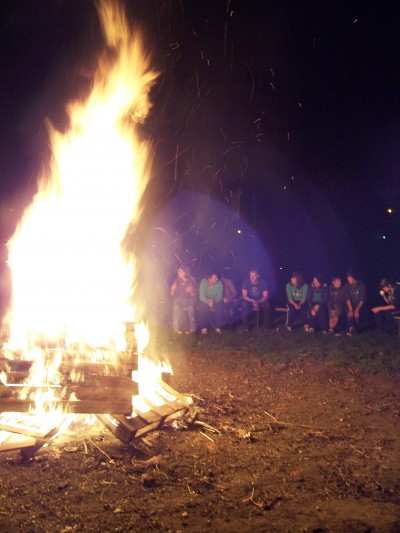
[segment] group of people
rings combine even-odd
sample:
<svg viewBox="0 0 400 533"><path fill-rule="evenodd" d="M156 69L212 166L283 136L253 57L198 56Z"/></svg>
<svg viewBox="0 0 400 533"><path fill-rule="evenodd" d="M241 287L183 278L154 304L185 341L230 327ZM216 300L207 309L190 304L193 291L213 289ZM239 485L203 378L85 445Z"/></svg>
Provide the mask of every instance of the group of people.
<svg viewBox="0 0 400 533"><path fill-rule="evenodd" d="M355 272L349 270L346 275L346 284L342 285L342 278L338 275L332 276L329 286L320 274L314 275L309 285L305 282L300 272L293 273L286 287L286 291L288 302L287 329L291 331L296 321L303 326L305 331L312 333L319 330L324 333L339 334L345 330L349 336L362 331L368 326L370 310L375 320L376 327L390 333L394 331L395 321L394 317L400 312L400 285L387 278L382 279L380 283L380 294L383 300L383 305L369 308L367 304L367 293L365 283L361 281Z"/></svg>
<svg viewBox="0 0 400 533"><path fill-rule="evenodd" d="M365 283L352 271L347 271L345 285L339 275L332 276L329 285L320 274L314 275L310 283L306 282L300 272L293 272L286 286L287 308L286 329L291 332L297 325L309 333L320 332L335 335L345 332L350 336L367 328L371 311L377 327L389 333L394 331L394 316L400 312L400 285L387 278L383 279L380 284L380 294L382 298L382 305L369 309L367 302L367 293ZM177 268L177 275L171 286L173 330L177 333L194 333L199 330L203 335L212 329L220 335L223 327L234 326L241 320L246 331L254 325L268 329L272 326L272 313L268 283L260 275L259 271L255 268L250 269L247 277L243 280L240 293L225 269L220 278L216 271L210 271L198 284L191 275L189 267L182 265Z"/></svg>
<svg viewBox="0 0 400 533"><path fill-rule="evenodd" d="M203 334L207 334L210 329L214 329L216 333L220 334L223 328L229 326L234 327L241 319L248 329L250 326L250 318L256 315L259 325L270 326L270 311L269 292L267 282L260 275L257 269L250 269L249 276L243 281L240 295L233 281L224 270L220 278L216 271L211 271L200 281L199 286L191 275L189 266L178 266L176 277L171 286L171 295L173 302L172 316L173 328L176 333L180 334L184 331L188 333L194 333L198 330Z"/></svg>

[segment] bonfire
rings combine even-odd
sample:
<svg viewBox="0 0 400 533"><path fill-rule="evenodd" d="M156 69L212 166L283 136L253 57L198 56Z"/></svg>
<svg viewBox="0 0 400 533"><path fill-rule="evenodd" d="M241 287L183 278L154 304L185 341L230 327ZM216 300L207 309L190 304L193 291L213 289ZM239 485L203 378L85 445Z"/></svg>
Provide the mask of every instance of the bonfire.
<svg viewBox="0 0 400 533"><path fill-rule="evenodd" d="M0 409L3 413L0 422L0 449L22 448L29 456L67 425L78 414L94 414L124 442L158 427L168 419L183 415L191 401L170 388L160 379L165 366L145 356L150 333L141 318L141 304L135 300L137 259L126 244L139 219L142 197L150 176L151 160L150 141L142 138L139 129L151 109L149 92L157 77L140 31L130 26L120 5L103 0L97 7L106 45L98 60L90 93L85 100L68 103L69 128L63 134L48 125L52 157L47 171L38 177L37 192L24 214L8 244L8 261L12 279L12 303L3 324L7 337L0 366Z"/></svg>

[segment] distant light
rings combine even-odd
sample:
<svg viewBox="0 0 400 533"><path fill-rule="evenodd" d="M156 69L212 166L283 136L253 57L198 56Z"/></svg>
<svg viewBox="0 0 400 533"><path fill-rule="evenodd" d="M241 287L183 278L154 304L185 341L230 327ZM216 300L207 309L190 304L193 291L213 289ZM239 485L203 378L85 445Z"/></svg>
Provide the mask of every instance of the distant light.
<svg viewBox="0 0 400 533"><path fill-rule="evenodd" d="M242 234L242 230L240 229L238 229L237 232L238 234Z"/></svg>
<svg viewBox="0 0 400 533"><path fill-rule="evenodd" d="M392 214L393 212L394 211L390 208L388 208L387 211L387 213Z"/></svg>
<svg viewBox="0 0 400 533"><path fill-rule="evenodd" d="M386 240L386 235L382 235L382 239L385 240Z"/></svg>
<svg viewBox="0 0 400 533"><path fill-rule="evenodd" d="M283 269L282 265L281 267L279 267L280 270L284 270Z"/></svg>

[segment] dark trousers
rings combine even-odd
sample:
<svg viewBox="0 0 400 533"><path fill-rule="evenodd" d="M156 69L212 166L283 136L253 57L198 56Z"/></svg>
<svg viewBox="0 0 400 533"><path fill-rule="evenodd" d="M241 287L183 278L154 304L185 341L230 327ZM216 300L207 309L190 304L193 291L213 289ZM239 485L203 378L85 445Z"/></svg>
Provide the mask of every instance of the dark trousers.
<svg viewBox="0 0 400 533"><path fill-rule="evenodd" d="M310 313L309 322L309 326L315 329L319 328L324 331L327 331L329 327L328 312L327 306L319 303L319 309L315 316Z"/></svg>
<svg viewBox="0 0 400 533"><path fill-rule="evenodd" d="M210 324L216 328L221 328L223 325L224 310L224 306L223 302L215 303L213 307L211 308L203 302L199 302L198 308L198 312L199 326L202 329L210 327Z"/></svg>
<svg viewBox="0 0 400 533"><path fill-rule="evenodd" d="M248 302L244 300L242 302L242 321L245 326L249 326L250 321L254 321L254 316L258 311L262 316L258 315L258 320L260 320L260 323L256 324L258 326L262 324L265 328L270 328L270 302L267 301L260 304L258 310L254 309L252 302Z"/></svg>
<svg viewBox="0 0 400 533"><path fill-rule="evenodd" d="M238 313L238 302L237 300L233 300L230 302L224 303L224 326L228 327L229 326L234 326L239 322Z"/></svg>
<svg viewBox="0 0 400 533"><path fill-rule="evenodd" d="M347 324L348 328L354 327L360 331L361 331L366 328L368 320L368 312L367 308L364 304L361 308L359 316L359 319L355 320L354 314L350 316L349 316L347 307L346 310Z"/></svg>
<svg viewBox="0 0 400 533"><path fill-rule="evenodd" d="M298 311L289 301L288 303L288 307L289 309L287 322L287 326L292 327L296 321L300 322L301 326L307 324L307 308L305 304L301 305L299 310L298 308Z"/></svg>
<svg viewBox="0 0 400 533"><path fill-rule="evenodd" d="M385 311L381 311L374 314L375 323L378 329L386 331L388 333L393 333L395 330L395 321L393 317L393 311L389 310Z"/></svg>

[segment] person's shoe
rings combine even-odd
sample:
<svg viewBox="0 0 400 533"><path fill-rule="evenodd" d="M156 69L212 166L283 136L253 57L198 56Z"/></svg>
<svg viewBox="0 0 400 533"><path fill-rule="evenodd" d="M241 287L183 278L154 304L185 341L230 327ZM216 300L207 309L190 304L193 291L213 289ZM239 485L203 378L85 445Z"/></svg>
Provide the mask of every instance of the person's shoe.
<svg viewBox="0 0 400 533"><path fill-rule="evenodd" d="M180 330L174 330L174 331L177 335L181 335L182 333L182 331Z"/></svg>
<svg viewBox="0 0 400 533"><path fill-rule="evenodd" d="M335 331L334 333L334 329L330 328L328 331L328 332L330 335L334 335Z"/></svg>
<svg viewBox="0 0 400 533"><path fill-rule="evenodd" d="M222 332L220 328L215 328L215 333L219 334L223 333Z"/></svg>
<svg viewBox="0 0 400 533"><path fill-rule="evenodd" d="M309 328L305 329L305 331L311 334L315 333L315 329L311 327L307 327Z"/></svg>
<svg viewBox="0 0 400 533"><path fill-rule="evenodd" d="M308 325L306 325L308 324L304 325L304 331L306 332L310 331L308 330L310 329Z"/></svg>
<svg viewBox="0 0 400 533"><path fill-rule="evenodd" d="M195 331L197 330L192 329L185 332L186 335L191 335L195 334Z"/></svg>
<svg viewBox="0 0 400 533"><path fill-rule="evenodd" d="M353 336L356 332L356 328L354 327L350 327L347 333L348 336Z"/></svg>
<svg viewBox="0 0 400 533"><path fill-rule="evenodd" d="M207 328L203 328L201 331L202 336L203 335L206 335L208 332Z"/></svg>
<svg viewBox="0 0 400 533"><path fill-rule="evenodd" d="M322 333L326 335L328 332L327 330L322 330Z"/></svg>
<svg viewBox="0 0 400 533"><path fill-rule="evenodd" d="M288 326L286 326L286 330L290 332L292 331L292 327Z"/></svg>

